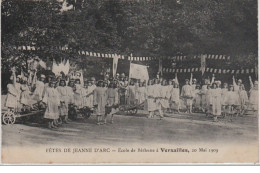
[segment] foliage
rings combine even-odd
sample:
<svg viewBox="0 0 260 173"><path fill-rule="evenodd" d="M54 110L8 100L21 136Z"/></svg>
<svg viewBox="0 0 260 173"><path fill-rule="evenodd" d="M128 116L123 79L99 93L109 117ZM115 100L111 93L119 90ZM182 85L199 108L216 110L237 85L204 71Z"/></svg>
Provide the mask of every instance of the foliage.
<svg viewBox="0 0 260 173"><path fill-rule="evenodd" d="M132 53L137 56L154 56L158 57L162 56L189 55L199 54L203 53L208 54L221 54L230 55L238 67L244 64L254 64L257 53L257 0L236 0L232 1L220 0L136 0L129 1L107 0L78 0L76 5L72 0L68 2L74 5L75 9L60 13L61 2L54 0L41 1L9 0L3 0L2 3L2 64L3 70L8 68L12 63L11 58L19 57L18 65L26 62L26 59L33 55L12 48L13 45L35 45L47 47L46 52L37 52L42 59L63 57L72 59L81 62L82 60L73 51L69 53L65 53L59 50L51 49L52 46L60 46L67 45L76 50L85 50L108 53L118 53L128 55Z"/></svg>

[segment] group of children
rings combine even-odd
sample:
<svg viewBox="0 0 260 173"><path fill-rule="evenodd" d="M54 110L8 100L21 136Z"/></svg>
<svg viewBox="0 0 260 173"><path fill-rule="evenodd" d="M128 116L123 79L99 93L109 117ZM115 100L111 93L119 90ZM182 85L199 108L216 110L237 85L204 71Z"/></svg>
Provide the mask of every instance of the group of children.
<svg viewBox="0 0 260 173"><path fill-rule="evenodd" d="M40 76L35 82L34 84L28 83L28 78L20 75L16 76L15 69L12 69L12 74L10 78L11 83L7 85L8 93L5 101L5 105L10 111L19 112L25 112L28 110L33 110L34 105L45 108L44 118L48 120L48 128L56 128L63 123L68 123L69 104L72 104L79 109L86 106L87 107L93 108L94 104L94 90L96 89L95 80L93 77L87 82L82 87L80 79L68 79L60 77L56 78L57 77L51 75L46 78L46 76L42 74Z"/></svg>
<svg viewBox="0 0 260 173"><path fill-rule="evenodd" d="M107 124L107 116L111 114L111 123L113 123L113 116L119 109L119 104L124 104L133 105L144 104L144 110L149 111L148 118L152 118L158 111L160 119L162 119L166 110L170 112L174 111L179 113L181 109L189 113L197 110L214 115L214 122L222 114L232 114L238 110L242 115L249 105L254 111L258 110L258 81L253 82L250 76L249 79L251 87L249 92L246 91L241 79L236 83L234 76L232 85L224 83L222 88L221 81L216 81L214 75L211 81L206 78L202 86L198 84L196 79L192 79L192 74L190 80L186 79L184 84L180 90L177 74L173 80L165 80L161 78L156 78L152 80L145 81L135 80L128 80L123 74L119 79L119 75L114 79L109 80L107 75L104 80L96 81L94 77L87 81L82 80L78 78L47 76L47 81L45 75L41 74L34 84L29 83L26 77L17 76L12 68L11 83L7 85L8 92L5 104L11 111L18 111L27 108L31 108L33 103L46 108L44 118L48 120L48 128L57 128L61 123L68 123L69 104L79 109L86 107L93 109L97 117L97 125Z"/></svg>
<svg viewBox="0 0 260 173"><path fill-rule="evenodd" d="M198 84L197 80L192 78L192 73L191 75L191 79L186 79L184 84L180 90L177 74L173 80L166 80L159 78L147 81L149 83L137 81L136 82L130 81L130 85L126 88L128 104L139 104L144 103L144 109L149 112L148 118L154 117L154 116L158 111L160 119L164 118L164 113L167 111L171 112L174 111L178 113L183 110L190 114L196 111L204 112L207 115L212 114L215 122L220 115L224 116L238 114L243 115L247 109L258 111L258 81L253 82L249 75L250 88L249 92L246 91L241 79L236 82L234 76L232 84L228 85L227 83L222 84L220 80L216 80L213 74L212 80L206 79L204 80L202 85Z"/></svg>

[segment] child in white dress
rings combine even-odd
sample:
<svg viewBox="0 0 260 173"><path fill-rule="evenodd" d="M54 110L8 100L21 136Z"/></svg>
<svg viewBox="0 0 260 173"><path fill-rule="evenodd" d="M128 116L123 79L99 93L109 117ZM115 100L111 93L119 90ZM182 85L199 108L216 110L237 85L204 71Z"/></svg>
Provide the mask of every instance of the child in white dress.
<svg viewBox="0 0 260 173"><path fill-rule="evenodd" d="M237 91L234 90L234 86L232 85L231 84L227 95L228 99L227 97L228 101L226 102L228 102L229 114L232 115L236 113L236 108L240 106L239 96L237 92Z"/></svg>
<svg viewBox="0 0 260 173"><path fill-rule="evenodd" d="M222 111L223 117L224 115L225 117L228 112L227 105L228 107L228 85L229 84L225 83L224 82L223 87L221 90L221 99Z"/></svg>
<svg viewBox="0 0 260 173"><path fill-rule="evenodd" d="M251 87L249 93L249 104L252 109L254 110L252 111L258 111L258 102L259 104L258 100L259 98L258 91L258 81L255 81L253 84L251 77L252 76L249 76L250 86Z"/></svg>
<svg viewBox="0 0 260 173"><path fill-rule="evenodd" d="M220 90L217 86L219 85L217 83L213 83L212 88L210 91L211 91L211 98L212 102L211 100L212 110L212 114L214 117L214 122L216 122L219 115L220 117L221 113L221 88Z"/></svg>
<svg viewBox="0 0 260 173"><path fill-rule="evenodd" d="M68 110L69 98L70 100L69 96L68 91L65 80L61 79L60 82L59 86L57 88L58 93L59 91L60 97L60 103L61 101L60 108L60 118L61 122L68 123L67 121L68 119Z"/></svg>
<svg viewBox="0 0 260 173"><path fill-rule="evenodd" d="M154 116L154 112L156 109L156 105L154 95L154 89L153 80L149 80L148 83L147 87L146 88L147 98L146 102L147 100L147 111L149 112L149 116L148 114L147 118L152 118Z"/></svg>
<svg viewBox="0 0 260 173"><path fill-rule="evenodd" d="M49 82L49 87L46 88L44 96L42 101L47 105L46 110L44 116L44 118L48 119L48 128L57 128L57 126L55 126L55 122L58 120L59 116L60 97L60 95L56 88L54 88L56 83L56 81L53 81Z"/></svg>
<svg viewBox="0 0 260 173"><path fill-rule="evenodd" d="M187 111L187 113L192 113L192 109L193 95L193 89L191 85L190 86L189 81L187 78L185 81L185 85L182 87L181 96L182 97L184 98Z"/></svg>
<svg viewBox="0 0 260 173"><path fill-rule="evenodd" d="M8 109L8 111L16 111L17 107L17 102L18 92L15 86L16 84L16 80L15 69L12 69L12 74L10 78L11 81L12 82L7 85L8 92L7 95L5 102L5 105Z"/></svg>
<svg viewBox="0 0 260 173"><path fill-rule="evenodd" d="M244 115L245 112L247 108L248 100L248 96L246 91L245 90L244 84L241 84L239 88L240 106L241 104L240 109L240 115Z"/></svg>
<svg viewBox="0 0 260 173"><path fill-rule="evenodd" d="M171 110L172 108L173 110L178 112L179 113L180 113L179 108L180 110L180 91L179 86L177 82L174 82L173 85L173 87L170 93L171 106Z"/></svg>

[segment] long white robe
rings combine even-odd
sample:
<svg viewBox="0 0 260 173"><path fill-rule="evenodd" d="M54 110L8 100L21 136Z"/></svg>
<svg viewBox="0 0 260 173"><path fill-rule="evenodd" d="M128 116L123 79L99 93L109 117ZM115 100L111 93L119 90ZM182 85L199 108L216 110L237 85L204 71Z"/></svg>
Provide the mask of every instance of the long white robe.
<svg viewBox="0 0 260 173"><path fill-rule="evenodd" d="M192 86L188 85L185 85L182 87L181 96L184 98L186 106L189 105L187 106L191 106L193 101L192 99L193 97L193 90Z"/></svg>
<svg viewBox="0 0 260 173"><path fill-rule="evenodd" d="M106 88L100 87L96 87L96 90L95 88L93 97L94 101L94 105L97 105L96 110L96 114L99 115L104 115L105 113L105 107L107 103L107 97Z"/></svg>
<svg viewBox="0 0 260 173"><path fill-rule="evenodd" d="M37 101L41 101L44 94L45 85L44 84L42 81L36 81L36 86L35 90L33 94L33 99Z"/></svg>
<svg viewBox="0 0 260 173"><path fill-rule="evenodd" d="M251 107L255 110L258 110L258 105L259 101L258 103L259 99L258 90L257 90L253 88L252 88L249 93L250 93L249 96L250 94L249 99L249 103Z"/></svg>
<svg viewBox="0 0 260 173"><path fill-rule="evenodd" d="M215 88L217 89L212 89L210 90L211 94L211 99L212 101L211 100L212 106L212 114L215 115L221 115L221 89L219 88Z"/></svg>
<svg viewBox="0 0 260 173"><path fill-rule="evenodd" d="M49 119L58 119L59 117L59 113L60 99L60 95L56 88L53 88L50 87L46 88L44 96L42 101L47 104L47 107L44 116L44 118Z"/></svg>
<svg viewBox="0 0 260 173"><path fill-rule="evenodd" d="M68 93L67 87L65 86L61 87L63 86L59 86L58 85L57 90L59 93L60 97L60 101L62 102L60 106L60 114L61 116L65 116L68 115L68 110L69 98L70 100Z"/></svg>
<svg viewBox="0 0 260 173"><path fill-rule="evenodd" d="M157 110L156 109L156 105L154 95L154 85L149 85L146 87L147 99L147 109L149 112Z"/></svg>
<svg viewBox="0 0 260 173"><path fill-rule="evenodd" d="M17 108L17 102L18 92L14 85L15 84L8 84L7 87L8 91L7 96L5 102L5 106L11 108Z"/></svg>

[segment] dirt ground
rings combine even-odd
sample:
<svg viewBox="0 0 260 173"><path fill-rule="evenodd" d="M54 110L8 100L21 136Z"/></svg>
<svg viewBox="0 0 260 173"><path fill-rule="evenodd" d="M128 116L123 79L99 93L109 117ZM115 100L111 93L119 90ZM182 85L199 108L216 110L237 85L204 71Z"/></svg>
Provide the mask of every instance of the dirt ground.
<svg viewBox="0 0 260 173"><path fill-rule="evenodd" d="M205 114L167 114L165 118L161 120L157 117L149 119L147 118L145 113L142 111L135 115L115 115L113 124L99 125L101 126L96 125L96 116L92 116L88 119L80 118L67 124L63 125L57 129L53 130L48 129L46 125L41 118L35 120L35 116L22 122L18 122L13 125L2 125L2 146L34 146L54 144L58 145L63 144L106 145L144 144L160 143L165 144L170 144L197 143L203 141L211 143L239 143L254 142L258 140L258 118L254 115L250 114L243 117L235 117L231 123L230 117L226 117L218 122L213 122L211 118L205 116ZM36 115L37 117L42 117L42 115Z"/></svg>

